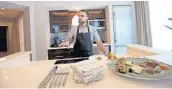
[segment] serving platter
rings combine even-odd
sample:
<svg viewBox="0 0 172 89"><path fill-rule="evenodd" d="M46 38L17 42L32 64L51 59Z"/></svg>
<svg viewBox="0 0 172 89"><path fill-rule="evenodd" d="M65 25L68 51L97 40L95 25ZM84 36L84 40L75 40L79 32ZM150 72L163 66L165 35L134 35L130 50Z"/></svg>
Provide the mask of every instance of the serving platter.
<svg viewBox="0 0 172 89"><path fill-rule="evenodd" d="M125 66L125 73L120 72L118 68L117 69L117 65L116 63L118 62L115 62L119 59L112 60L114 61L110 60L109 61L107 64L107 67L111 70L112 70L113 73L123 76L133 78L139 79L150 80L158 80L167 78L172 77L172 67L170 65L160 62L150 59L144 58L123 58L125 61L132 62L132 66ZM160 69L162 70L158 73L155 73L151 74L145 71L149 68L151 67L144 67L140 66L141 63L145 63L149 61L152 61L160 64L158 65L160 66L164 66L169 69ZM133 66L137 66L142 67L142 72L140 73L130 72L132 71L128 70L133 68Z"/></svg>

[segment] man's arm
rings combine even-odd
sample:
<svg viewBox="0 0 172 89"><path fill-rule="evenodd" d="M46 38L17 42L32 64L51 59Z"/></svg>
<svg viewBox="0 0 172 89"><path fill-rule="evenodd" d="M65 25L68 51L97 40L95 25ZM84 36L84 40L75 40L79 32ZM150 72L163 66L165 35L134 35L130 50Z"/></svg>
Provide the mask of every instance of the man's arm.
<svg viewBox="0 0 172 89"><path fill-rule="evenodd" d="M63 47L68 47L71 41L73 36L74 36L75 32L75 27L73 25L72 28L68 31L67 36L64 42L63 42L58 46Z"/></svg>
<svg viewBox="0 0 172 89"><path fill-rule="evenodd" d="M97 41L96 42L96 43L101 51L106 55L107 55L107 51L106 53L103 43L99 40Z"/></svg>
<svg viewBox="0 0 172 89"><path fill-rule="evenodd" d="M107 53L102 42L100 41L100 37L96 29L93 29L93 39L96 43L101 52L103 52L106 56L107 54Z"/></svg>
<svg viewBox="0 0 172 89"><path fill-rule="evenodd" d="M65 40L70 41L71 41L73 36L74 36L75 32L75 27L73 25L69 31L68 31L67 35L67 39Z"/></svg>

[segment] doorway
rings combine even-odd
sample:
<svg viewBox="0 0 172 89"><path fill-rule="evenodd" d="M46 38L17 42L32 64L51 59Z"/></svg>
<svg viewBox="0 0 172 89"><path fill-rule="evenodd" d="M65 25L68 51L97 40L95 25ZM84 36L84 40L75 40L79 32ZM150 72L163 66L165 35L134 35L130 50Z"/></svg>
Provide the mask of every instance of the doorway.
<svg viewBox="0 0 172 89"><path fill-rule="evenodd" d="M0 58L6 56L10 54L12 49L11 48L11 43L12 45L11 40L11 25L12 27L11 23L0 22Z"/></svg>
<svg viewBox="0 0 172 89"><path fill-rule="evenodd" d="M7 52L7 34L8 30L7 32L8 27L6 26L0 26L0 52Z"/></svg>

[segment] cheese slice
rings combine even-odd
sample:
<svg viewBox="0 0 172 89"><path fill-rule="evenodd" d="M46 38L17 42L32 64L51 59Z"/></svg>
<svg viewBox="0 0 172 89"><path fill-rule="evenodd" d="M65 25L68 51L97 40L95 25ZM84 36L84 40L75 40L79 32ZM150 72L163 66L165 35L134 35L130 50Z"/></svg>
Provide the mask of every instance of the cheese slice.
<svg viewBox="0 0 172 89"><path fill-rule="evenodd" d="M125 64L129 66L133 66L133 65L132 61L126 61Z"/></svg>
<svg viewBox="0 0 172 89"><path fill-rule="evenodd" d="M135 65L131 68L135 71L133 72L140 74L143 70L145 68Z"/></svg>

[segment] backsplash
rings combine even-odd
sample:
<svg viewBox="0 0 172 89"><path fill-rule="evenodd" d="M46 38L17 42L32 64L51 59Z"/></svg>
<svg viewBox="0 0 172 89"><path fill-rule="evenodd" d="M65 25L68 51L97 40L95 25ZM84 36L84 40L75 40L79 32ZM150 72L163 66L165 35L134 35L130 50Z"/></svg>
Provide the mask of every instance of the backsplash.
<svg viewBox="0 0 172 89"><path fill-rule="evenodd" d="M51 37L50 44L51 45L55 43L54 41L54 37L59 37L59 39L64 40L65 40L67 36L67 32L59 32L57 33L51 33L50 36Z"/></svg>

